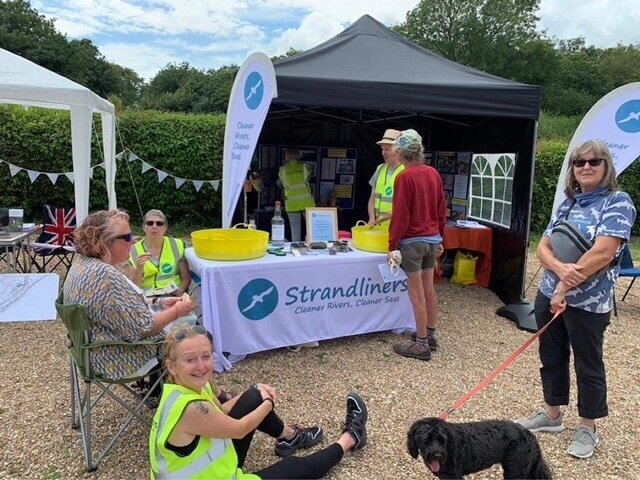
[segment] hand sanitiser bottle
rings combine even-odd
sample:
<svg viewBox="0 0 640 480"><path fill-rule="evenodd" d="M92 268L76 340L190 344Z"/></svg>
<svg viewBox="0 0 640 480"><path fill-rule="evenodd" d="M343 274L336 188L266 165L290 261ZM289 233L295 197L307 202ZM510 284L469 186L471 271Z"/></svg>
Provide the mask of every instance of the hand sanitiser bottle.
<svg viewBox="0 0 640 480"><path fill-rule="evenodd" d="M284 246L284 232L285 228L284 221L281 211L281 205L279 201L275 201L275 206L274 215L271 221L271 244L274 246Z"/></svg>

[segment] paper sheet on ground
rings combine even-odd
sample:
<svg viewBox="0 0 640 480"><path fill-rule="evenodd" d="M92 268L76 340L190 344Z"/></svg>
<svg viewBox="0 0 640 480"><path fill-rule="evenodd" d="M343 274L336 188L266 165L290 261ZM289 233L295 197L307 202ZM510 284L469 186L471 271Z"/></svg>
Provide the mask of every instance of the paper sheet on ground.
<svg viewBox="0 0 640 480"><path fill-rule="evenodd" d="M27 321L54 320L57 318L54 303L58 294L59 284L59 275L54 273L45 274L0 274L0 322Z"/></svg>

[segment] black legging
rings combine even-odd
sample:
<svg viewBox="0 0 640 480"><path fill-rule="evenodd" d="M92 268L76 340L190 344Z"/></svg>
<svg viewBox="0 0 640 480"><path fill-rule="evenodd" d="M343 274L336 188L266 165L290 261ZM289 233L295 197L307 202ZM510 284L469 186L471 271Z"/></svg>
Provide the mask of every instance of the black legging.
<svg viewBox="0 0 640 480"><path fill-rule="evenodd" d="M316 479L321 478L342 459L344 453L342 448L337 442L326 448L304 457L289 456L264 469L253 473L264 479ZM260 392L256 389L251 388L243 393L228 414L232 417L238 419L243 417L260 406L263 402ZM271 411L256 428L260 431L274 438L277 438L283 433L284 423L275 412ZM238 459L238 466L242 469L255 429L241 439L233 440L234 445Z"/></svg>

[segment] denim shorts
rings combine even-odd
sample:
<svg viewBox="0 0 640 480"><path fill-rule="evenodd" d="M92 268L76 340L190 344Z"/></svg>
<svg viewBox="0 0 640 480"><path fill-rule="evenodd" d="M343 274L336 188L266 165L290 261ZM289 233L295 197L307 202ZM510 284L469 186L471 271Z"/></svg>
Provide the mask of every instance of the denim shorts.
<svg viewBox="0 0 640 480"><path fill-rule="evenodd" d="M401 268L408 274L419 272L426 269L435 268L437 260L437 255L440 244L433 244L425 242L416 242L408 244L399 244L399 250L402 256Z"/></svg>

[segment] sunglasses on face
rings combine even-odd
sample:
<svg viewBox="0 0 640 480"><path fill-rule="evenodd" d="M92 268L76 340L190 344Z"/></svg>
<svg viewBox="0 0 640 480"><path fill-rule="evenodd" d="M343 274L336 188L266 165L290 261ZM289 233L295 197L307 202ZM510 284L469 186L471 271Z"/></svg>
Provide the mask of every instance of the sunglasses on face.
<svg viewBox="0 0 640 480"><path fill-rule="evenodd" d="M181 328L174 332L172 332L174 337L176 341L180 342L186 338L189 331L193 331L197 334L207 335L209 338L210 336L209 332L202 326L200 325L195 325Z"/></svg>
<svg viewBox="0 0 640 480"><path fill-rule="evenodd" d="M165 222L160 220L159 221L147 220L149 221L145 221L145 225L148 226L154 226L154 224L159 227L163 227L165 224Z"/></svg>
<svg viewBox="0 0 640 480"><path fill-rule="evenodd" d="M121 235L118 235L112 238L116 239L123 240L128 243L134 242L133 241L133 237L131 232L129 232L129 233Z"/></svg>
<svg viewBox="0 0 640 480"><path fill-rule="evenodd" d="M596 167L601 165L604 160L604 159L600 158L598 159L591 159L587 160L583 159L578 159L573 161L573 166L579 168L580 168L584 167L587 163L592 167Z"/></svg>

